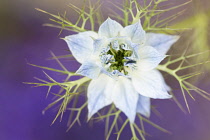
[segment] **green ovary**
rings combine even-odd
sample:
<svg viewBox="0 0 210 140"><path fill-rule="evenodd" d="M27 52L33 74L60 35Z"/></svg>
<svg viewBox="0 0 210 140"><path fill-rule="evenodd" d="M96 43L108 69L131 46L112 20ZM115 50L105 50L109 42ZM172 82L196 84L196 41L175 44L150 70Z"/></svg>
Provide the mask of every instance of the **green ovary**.
<svg viewBox="0 0 210 140"><path fill-rule="evenodd" d="M128 74L127 73L124 68L124 62L127 62L128 60L124 58L126 57L130 57L132 55L132 51L130 50L125 50L121 48L121 45L119 45L120 50L117 50L113 49L111 43L110 44L110 50L106 53L114 56L114 62L109 62L111 63L110 68L112 70L119 70L117 71L122 72L123 70L124 74Z"/></svg>

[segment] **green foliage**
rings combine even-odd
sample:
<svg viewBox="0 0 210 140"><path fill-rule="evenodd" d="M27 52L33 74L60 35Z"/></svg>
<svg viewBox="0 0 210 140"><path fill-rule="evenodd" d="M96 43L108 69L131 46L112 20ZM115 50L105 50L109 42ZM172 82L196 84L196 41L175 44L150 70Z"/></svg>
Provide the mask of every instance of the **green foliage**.
<svg viewBox="0 0 210 140"><path fill-rule="evenodd" d="M145 0L143 1L145 2L141 3L136 0L125 0L125 1L123 5L115 4L113 2L113 4L117 9L121 11L123 16L122 16L115 11L111 9L109 10L113 13L111 16L122 22L124 26L126 26L135 23L140 19L143 21L143 27L145 31L157 31L161 32L170 31L170 32L180 30L187 30L184 28L180 29L176 29L168 27L168 24L174 20L179 16L183 14L185 10L183 10L177 13L172 15L165 18L162 18L163 14L166 12L173 10L175 10L188 4L192 1L191 0L186 2L179 5L174 6L169 8L160 9L160 7L159 5L164 3L168 1L169 0L151 0L149 1Z"/></svg>
<svg viewBox="0 0 210 140"><path fill-rule="evenodd" d="M45 11L38 8L35 9L41 12L42 12L51 16L50 20L56 23L56 25L54 24L43 24L46 26L54 27L62 29L61 31L63 30L67 30L75 32L82 32L86 31L87 24L89 24L91 25L91 29L88 29L94 31L95 29L95 27L98 23L98 25L102 23L102 18L100 10L101 4L100 5L100 0L93 5L90 0L87 3L85 0L82 8L78 8L78 7L70 3L68 6L78 14L78 18L76 22L71 21L66 18L66 12L63 13L65 14L60 14L56 15Z"/></svg>
<svg viewBox="0 0 210 140"><path fill-rule="evenodd" d="M158 66L157 69L165 72L174 77L178 82L180 86L185 103L188 110L190 113L190 109L187 101L186 94L186 93L194 100L195 100L192 94L191 95L191 91L194 91L203 97L209 100L210 98L210 94L204 91L190 83L189 79L199 75L203 72L192 71L194 72L187 71L187 74L181 74L183 75L177 74L181 71L183 71L189 69L194 70L191 68L198 66L203 65L210 62L210 61L201 62L194 64L189 63L189 59L191 59L200 55L202 55L206 53L209 53L209 51L201 53L186 55L187 51L187 48L181 55L173 59L170 55L167 62L163 64ZM175 96L175 94L171 93L174 95L173 97L175 101L182 111L185 112L184 108L181 105L177 100ZM169 66L174 64L178 62L178 66L174 69L170 68Z"/></svg>
<svg viewBox="0 0 210 140"><path fill-rule="evenodd" d="M187 25L190 29L191 27L191 31L190 31L185 35L188 41L189 42L191 43L191 47L192 53L199 52L203 52L205 51L206 53L197 56L192 59L191 62L207 61L209 60L210 52L208 51L210 47L208 39L210 37L209 33L210 29L209 24L210 23L209 19L210 11L208 10L207 12L203 11L201 9L197 11L195 15L192 15L192 16L177 23L172 26L174 28L182 28L186 26ZM205 65L199 68L198 69L206 71L209 71L210 69L209 65Z"/></svg>

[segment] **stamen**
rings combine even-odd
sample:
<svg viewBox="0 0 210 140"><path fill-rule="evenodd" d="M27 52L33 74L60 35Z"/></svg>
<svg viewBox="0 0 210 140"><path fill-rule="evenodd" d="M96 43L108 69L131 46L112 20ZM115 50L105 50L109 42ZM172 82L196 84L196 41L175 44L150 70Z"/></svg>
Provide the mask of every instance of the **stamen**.
<svg viewBox="0 0 210 140"><path fill-rule="evenodd" d="M112 55L116 56L116 52L117 54L116 50L114 50L111 43L110 44L110 50L112 54Z"/></svg>
<svg viewBox="0 0 210 140"><path fill-rule="evenodd" d="M136 69L136 57L134 53L135 53L133 49L129 46L126 44L119 44L118 40L114 40L113 42L110 42L108 46L104 48L103 49L101 53L100 58L102 63L105 64L104 67L110 74L110 75L117 76L129 76L127 71L125 71L129 69L127 68L133 69L131 70Z"/></svg>

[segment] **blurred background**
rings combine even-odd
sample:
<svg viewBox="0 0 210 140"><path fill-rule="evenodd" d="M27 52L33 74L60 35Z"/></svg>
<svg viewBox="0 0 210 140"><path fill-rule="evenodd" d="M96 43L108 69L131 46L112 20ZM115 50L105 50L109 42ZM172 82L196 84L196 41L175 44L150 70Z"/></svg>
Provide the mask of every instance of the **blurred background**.
<svg viewBox="0 0 210 140"><path fill-rule="evenodd" d="M82 120L82 126L76 125L67 133L66 128L68 113L62 122L57 121L51 127L51 123L57 113L52 109L42 115L42 111L52 100L51 96L46 99L47 88L43 87L35 88L22 82L36 82L34 76L42 79L46 78L41 69L28 65L28 63L55 68L59 68L58 64L52 60L47 60L50 56L50 50L57 55L62 55L69 54L66 43L60 38L72 33L65 31L59 36L60 29L47 27L43 27L42 24L48 22L49 16L35 10L35 8L39 8L55 14L59 12L63 13L69 9L66 5L72 3L78 6L82 6L82 1L74 0L14 0L0 0L0 66L1 64L0 73L0 140L88 140L100 140L104 139L104 123L101 122L91 127L87 125L85 120ZM191 114L185 114L179 109L175 103L170 100L154 100L153 103L162 115L162 117L157 117L153 113L150 120L172 132L172 134L166 134L156 129L149 125L146 125L146 130L151 136L147 136L147 140L210 140L210 102L199 96L195 95L196 101L189 99L189 103L191 110ZM208 48L209 40L208 36L210 8L208 0L193 0L192 3L184 7L188 9L184 15L176 22L182 25L194 26L197 37L202 41L197 41L197 45L204 42ZM209 83L210 84L209 78L206 74L202 80L196 84L210 93ZM72 62L66 67L74 71L79 67L79 63ZM126 140L130 139L130 132L125 131L122 140ZM56 79L60 78L56 73L48 72L49 75ZM69 19L75 19L74 15L69 11L67 15ZM184 104L181 94L177 91L183 104ZM105 1L103 7L110 6ZM105 15L109 11L103 10ZM115 140L114 136L109 140ZM169 2L176 2L173 0L169 0ZM187 19L191 19L187 23ZM196 16L200 14L203 16Z"/></svg>

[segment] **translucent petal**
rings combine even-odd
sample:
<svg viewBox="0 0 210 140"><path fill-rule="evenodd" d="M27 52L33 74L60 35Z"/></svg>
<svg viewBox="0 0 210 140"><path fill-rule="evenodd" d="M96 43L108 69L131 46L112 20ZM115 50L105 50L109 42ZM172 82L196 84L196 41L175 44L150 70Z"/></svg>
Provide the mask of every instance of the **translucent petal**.
<svg viewBox="0 0 210 140"><path fill-rule="evenodd" d="M117 108L118 108L129 118L131 122L134 122L136 114L136 110L137 102L139 94L137 93L132 85L131 81L127 78L121 77L117 80L115 80L103 74L99 74L101 75L96 79L91 81L91 82L88 88L88 104L89 114L89 118L99 110L105 106L109 105L113 102Z"/></svg>
<svg viewBox="0 0 210 140"><path fill-rule="evenodd" d="M112 103L112 101L110 97L112 93L112 89L114 80L106 75L104 74L100 74L98 78L91 81L88 87L87 95L88 97L88 112L89 110L88 119L89 119L97 112L104 107Z"/></svg>
<svg viewBox="0 0 210 140"><path fill-rule="evenodd" d="M108 55L104 54L106 55L100 55L100 59L103 64L107 64L112 60L114 56L109 54Z"/></svg>
<svg viewBox="0 0 210 140"><path fill-rule="evenodd" d="M145 116L145 117L149 117L150 116L151 108L150 109L151 105L150 98L140 95L139 94L137 105L137 113L139 113Z"/></svg>
<svg viewBox="0 0 210 140"><path fill-rule="evenodd" d="M76 72L76 73L80 74L84 76L86 76L92 79L97 78L101 71L100 67L93 61L94 62L90 61L85 61L87 62L84 62Z"/></svg>
<svg viewBox="0 0 210 140"><path fill-rule="evenodd" d="M72 35L65 37L65 41L66 41L70 50L75 58L78 62L82 63L87 60L92 53L93 51L93 38L98 36L97 35L95 32L87 31L89 32L85 32L74 35Z"/></svg>
<svg viewBox="0 0 210 140"><path fill-rule="evenodd" d="M120 51L120 49L119 45L118 40L114 40L112 43L112 48L118 51L119 49Z"/></svg>
<svg viewBox="0 0 210 140"><path fill-rule="evenodd" d="M134 122L136 114L136 109L138 97L138 93L135 90L131 82L128 78L123 77L119 77L119 80L115 82L115 83L112 88L112 99L116 107L120 109L121 111L125 113L125 114L129 119L132 122Z"/></svg>
<svg viewBox="0 0 210 140"><path fill-rule="evenodd" d="M109 49L108 44L110 43L109 39L105 38L101 38L94 40L94 55L100 55L103 51L104 53L108 52Z"/></svg>
<svg viewBox="0 0 210 140"><path fill-rule="evenodd" d="M157 50L150 46L142 46L144 47L140 47L138 51L138 54L140 58L137 63L138 69L142 71L147 71L153 69L158 66L158 65L165 57L165 55L159 53Z"/></svg>
<svg viewBox="0 0 210 140"><path fill-rule="evenodd" d="M158 50L161 54L166 54L167 52L170 48L179 38L179 36L173 35L160 34L156 33L147 33L146 36L146 45L151 46Z"/></svg>
<svg viewBox="0 0 210 140"><path fill-rule="evenodd" d="M92 38L93 38L93 40L97 39L99 36L97 35L99 34L93 31L84 31L86 32L81 32L78 34L88 36Z"/></svg>
<svg viewBox="0 0 210 140"><path fill-rule="evenodd" d="M126 36L131 38L132 42L142 44L146 43L145 42L146 37L145 32L143 29L141 24L140 21L136 23L125 27L120 33L121 36Z"/></svg>
<svg viewBox="0 0 210 140"><path fill-rule="evenodd" d="M99 30L98 33L100 37L105 37L110 38L118 36L120 32L123 28L119 23L114 20L113 20L109 18L103 23L102 23L100 27L99 26Z"/></svg>
<svg viewBox="0 0 210 140"><path fill-rule="evenodd" d="M144 96L156 99L162 99L171 98L172 96L167 93L167 91L164 80L161 74L158 70L151 70L149 71L136 71L132 73L132 83L135 88L138 92L140 94Z"/></svg>

